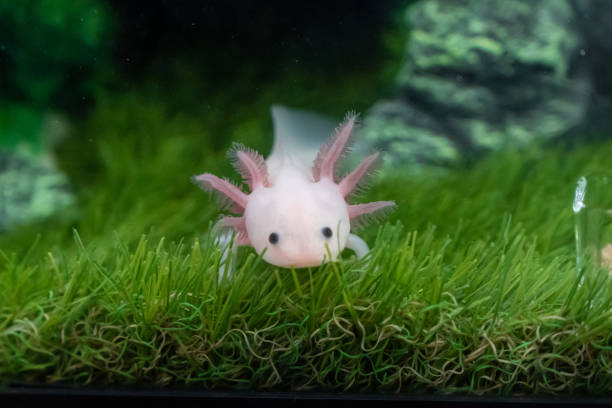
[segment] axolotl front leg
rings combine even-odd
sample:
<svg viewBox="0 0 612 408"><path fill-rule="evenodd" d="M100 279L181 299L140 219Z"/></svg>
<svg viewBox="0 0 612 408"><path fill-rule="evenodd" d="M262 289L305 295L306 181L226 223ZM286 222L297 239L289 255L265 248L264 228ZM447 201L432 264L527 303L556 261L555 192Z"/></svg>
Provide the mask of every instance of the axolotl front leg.
<svg viewBox="0 0 612 408"><path fill-rule="evenodd" d="M366 242L357 235L351 233L348 238L346 248L353 250L356 254L359 259L365 257L369 252L369 248Z"/></svg>
<svg viewBox="0 0 612 408"><path fill-rule="evenodd" d="M229 278L233 273L236 263L238 246L232 239L234 235L231 231L225 231L217 235L214 241L215 246L219 248L221 252L220 265L218 270L219 280L220 282L225 274Z"/></svg>

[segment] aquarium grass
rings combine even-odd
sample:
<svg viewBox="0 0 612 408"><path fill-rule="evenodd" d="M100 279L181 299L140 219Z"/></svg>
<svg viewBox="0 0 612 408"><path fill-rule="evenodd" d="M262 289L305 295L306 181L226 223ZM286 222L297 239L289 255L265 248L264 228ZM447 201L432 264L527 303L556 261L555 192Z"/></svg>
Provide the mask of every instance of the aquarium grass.
<svg viewBox="0 0 612 408"><path fill-rule="evenodd" d="M266 107L246 114L209 111L205 116L172 112L154 98L124 97L103 99L89 118L73 130L81 136L58 149L58 164L71 175L78 204L62 215L0 237L0 384L14 383L165 387L186 386L204 390L252 390L500 394L610 394L612 390L612 281L607 271L576 271L572 205L574 182L585 173L609 168L612 142L597 142L574 148L552 146L497 153L475 163L452 169L402 169L378 176L361 201L394 199L399 207L384 224L368 226L358 233L372 246L369 257L359 260L347 249L341 262L292 271L268 265L249 248L240 248L235 271L229 275L209 231L219 212L210 197L189 182L190 176L207 171L237 180L224 154L233 140L267 152L271 128Z"/></svg>

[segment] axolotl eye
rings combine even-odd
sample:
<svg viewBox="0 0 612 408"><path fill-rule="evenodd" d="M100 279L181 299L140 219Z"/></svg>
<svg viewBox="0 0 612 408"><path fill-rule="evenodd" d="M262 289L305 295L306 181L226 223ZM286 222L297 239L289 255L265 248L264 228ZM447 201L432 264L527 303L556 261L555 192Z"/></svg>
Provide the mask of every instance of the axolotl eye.
<svg viewBox="0 0 612 408"><path fill-rule="evenodd" d="M276 244L279 240L279 235L276 233L271 233L269 236L269 242L272 244Z"/></svg>
<svg viewBox="0 0 612 408"><path fill-rule="evenodd" d="M331 229L332 228L326 227L325 226L322 230L322 234L327 238L331 238L333 233Z"/></svg>

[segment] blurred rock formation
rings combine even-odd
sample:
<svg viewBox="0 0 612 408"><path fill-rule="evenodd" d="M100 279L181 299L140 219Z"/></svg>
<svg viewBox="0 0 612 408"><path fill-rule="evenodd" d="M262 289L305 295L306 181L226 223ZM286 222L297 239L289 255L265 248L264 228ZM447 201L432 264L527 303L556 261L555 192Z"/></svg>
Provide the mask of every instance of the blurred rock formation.
<svg viewBox="0 0 612 408"><path fill-rule="evenodd" d="M8 230L18 225L31 222L40 221L59 210L64 209L74 203L74 198L70 189L67 177L56 169L51 162L30 156L13 152L4 152L0 149L0 232Z"/></svg>
<svg viewBox="0 0 612 408"><path fill-rule="evenodd" d="M502 0L432 0L418 2L408 7L405 18L410 30L402 67L397 77L394 98L377 102L367 114L361 133L369 146L386 150L386 166L404 163L442 165L479 156L484 152L509 147L522 147L536 140L547 140L564 135L593 122L592 115L603 116L596 109L612 92L612 71L608 64L612 51L609 39L612 33L612 2L605 1L527 0L508 1Z"/></svg>
<svg viewBox="0 0 612 408"><path fill-rule="evenodd" d="M85 0L76 2L69 0L33 0L26 2L0 2L0 232L28 222L38 221L65 208L74 201L67 178L53 163L52 146L67 133L68 123L65 114L79 114L91 105L95 91L101 87L111 57L113 17L105 4L99 0Z"/></svg>

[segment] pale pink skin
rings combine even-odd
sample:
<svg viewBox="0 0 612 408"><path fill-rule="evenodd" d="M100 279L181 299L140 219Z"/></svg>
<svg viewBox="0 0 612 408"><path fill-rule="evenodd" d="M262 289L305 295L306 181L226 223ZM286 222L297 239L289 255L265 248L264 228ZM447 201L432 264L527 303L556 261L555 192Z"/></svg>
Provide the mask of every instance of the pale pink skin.
<svg viewBox="0 0 612 408"><path fill-rule="evenodd" d="M272 187L256 189L250 196L245 213L247 231L252 245L259 254L267 248L263 258L269 263L283 267L304 267L320 265L328 255L326 245L334 260L346 245L350 229L350 222L347 207L337 185L326 178L315 183L288 170ZM273 245L269 243L269 237L272 232L279 234L279 241ZM326 238L321 231L326 227L332 228L332 237Z"/></svg>
<svg viewBox="0 0 612 408"><path fill-rule="evenodd" d="M268 174L268 167L262 156L256 152L237 145L230 153L236 168L250 187L251 193L247 194L230 182L208 173L193 177L205 190L218 192L240 217L223 217L218 225L237 232L236 241L238 245L251 245L268 263L281 267L313 267L328 261L335 261L347 245L359 253L356 247L367 249L367 245L351 232L351 224L356 225L371 216L380 215L396 205L391 201L383 201L352 205L347 202L347 196L353 192L363 178L372 168L379 154L375 153L365 158L357 168L338 182L335 174L338 161L346 152L356 117L350 115L327 143L322 146L311 170L305 169L301 162L289 152L277 157L272 165L275 174ZM333 231L331 237L326 237L322 231L327 227ZM269 237L274 233L279 240L272 244Z"/></svg>

